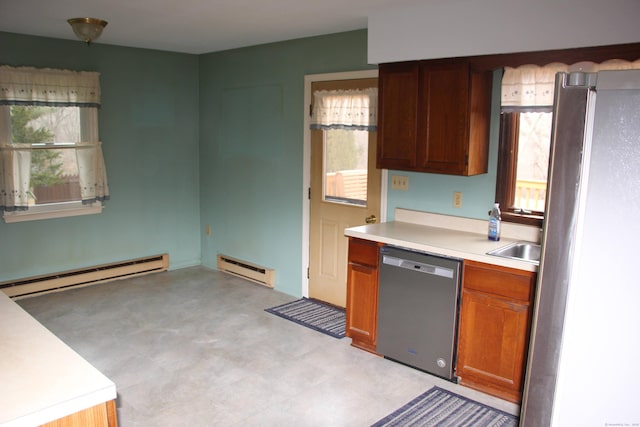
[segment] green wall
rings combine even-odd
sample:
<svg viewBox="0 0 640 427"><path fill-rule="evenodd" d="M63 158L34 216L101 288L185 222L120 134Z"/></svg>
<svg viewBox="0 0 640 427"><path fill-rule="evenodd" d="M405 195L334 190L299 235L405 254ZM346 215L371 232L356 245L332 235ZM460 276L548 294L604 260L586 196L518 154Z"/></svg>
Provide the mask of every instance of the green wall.
<svg viewBox="0 0 640 427"><path fill-rule="evenodd" d="M276 289L298 297L301 293L302 259L302 233L304 75L311 74L358 70L369 68L366 61L366 30L357 31L251 47L200 56L200 112L201 228L211 225L211 236L202 238L202 263L214 267L217 254L221 253L276 269Z"/></svg>
<svg viewBox="0 0 640 427"><path fill-rule="evenodd" d="M59 271L161 253L170 253L171 269L200 264L199 229L198 112L198 56L95 44L89 47L80 42L25 36L0 32L0 64L97 71L101 73L102 107L99 113L99 125L111 195L102 214L8 224L0 220L0 281Z"/></svg>
<svg viewBox="0 0 640 427"><path fill-rule="evenodd" d="M171 269L201 264L215 269L217 254L221 253L276 269L276 289L294 296L301 295L302 253L309 248L302 248L304 75L368 69L376 67L367 64L367 31L363 30L230 50L201 56L96 44L89 47L79 42L0 33L0 64L100 71L103 103L99 118L111 195L103 214L11 224L0 223L0 281L166 252L170 253ZM395 206L484 219L494 197L497 150L497 123L493 123L489 173L469 178L429 174L393 172L410 176L410 191L388 191L388 218L392 220ZM463 191L463 209L452 209L452 191ZM211 227L211 236L204 235L207 224Z"/></svg>

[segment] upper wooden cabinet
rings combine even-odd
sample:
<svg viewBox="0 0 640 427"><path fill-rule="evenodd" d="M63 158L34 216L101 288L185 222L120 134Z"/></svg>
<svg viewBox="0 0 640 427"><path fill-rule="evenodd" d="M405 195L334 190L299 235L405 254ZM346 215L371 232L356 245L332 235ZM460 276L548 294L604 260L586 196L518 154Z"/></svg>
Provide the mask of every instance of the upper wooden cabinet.
<svg viewBox="0 0 640 427"><path fill-rule="evenodd" d="M381 168L468 176L487 173L492 75L490 71L475 71L467 60L435 60L425 61L382 64L379 71L379 121L377 155L377 166Z"/></svg>

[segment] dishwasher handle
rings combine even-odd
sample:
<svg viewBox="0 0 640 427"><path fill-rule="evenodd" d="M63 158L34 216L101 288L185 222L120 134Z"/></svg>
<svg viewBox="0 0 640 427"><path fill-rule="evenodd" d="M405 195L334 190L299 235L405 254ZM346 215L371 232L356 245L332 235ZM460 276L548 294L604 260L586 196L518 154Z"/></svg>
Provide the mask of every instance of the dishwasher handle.
<svg viewBox="0 0 640 427"><path fill-rule="evenodd" d="M420 273L435 275L448 278L454 278L454 270L449 268L442 267L405 259L395 257L387 255L383 255L383 264L395 267L401 268Z"/></svg>

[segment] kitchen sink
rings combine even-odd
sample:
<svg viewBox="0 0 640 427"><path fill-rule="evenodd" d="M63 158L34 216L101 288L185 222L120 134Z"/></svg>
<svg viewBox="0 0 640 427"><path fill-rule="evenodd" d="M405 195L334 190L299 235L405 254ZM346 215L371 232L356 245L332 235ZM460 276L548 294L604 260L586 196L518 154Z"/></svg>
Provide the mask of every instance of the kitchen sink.
<svg viewBox="0 0 640 427"><path fill-rule="evenodd" d="M518 260L532 262L539 265L541 249L540 245L535 243L523 241L519 241L487 252L488 255L491 255Z"/></svg>

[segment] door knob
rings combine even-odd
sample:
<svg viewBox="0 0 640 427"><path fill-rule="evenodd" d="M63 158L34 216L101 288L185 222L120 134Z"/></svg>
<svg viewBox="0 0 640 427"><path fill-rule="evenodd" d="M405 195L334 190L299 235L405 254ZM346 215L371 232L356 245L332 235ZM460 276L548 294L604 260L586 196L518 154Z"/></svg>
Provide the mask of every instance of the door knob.
<svg viewBox="0 0 640 427"><path fill-rule="evenodd" d="M377 218L376 215L373 214L365 218L365 222L368 224L373 224L377 222Z"/></svg>

